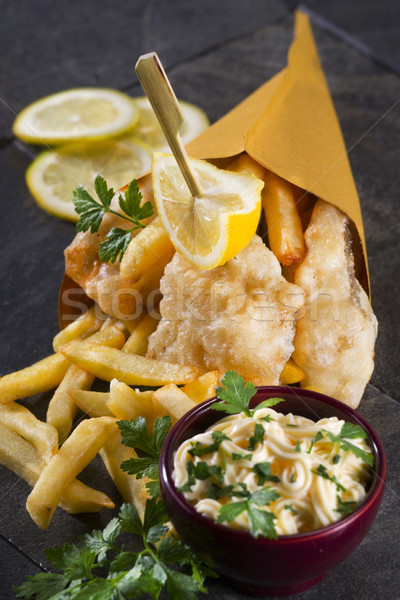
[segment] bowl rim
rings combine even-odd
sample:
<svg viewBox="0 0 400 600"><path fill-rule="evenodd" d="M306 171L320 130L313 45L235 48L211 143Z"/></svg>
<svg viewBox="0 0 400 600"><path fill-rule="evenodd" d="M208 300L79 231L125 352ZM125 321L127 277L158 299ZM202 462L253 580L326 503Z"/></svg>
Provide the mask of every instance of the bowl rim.
<svg viewBox="0 0 400 600"><path fill-rule="evenodd" d="M361 517L379 497L385 484L387 467L385 453L382 442L374 429L365 418L349 406L334 398L313 390L309 390L287 386L257 386L255 398L260 394L270 394L270 396L284 394L296 397L300 400L310 399L322 402L348 414L354 420L367 432L374 459L374 466L371 470L373 479L371 485L363 502L354 512L335 522L318 529L300 533L282 535L275 539L266 538L262 536L254 537L247 531L234 529L226 525L217 523L212 519L198 512L195 508L176 487L172 476L172 472L168 466L175 450L175 439L199 416L212 410L210 406L219 399L215 396L195 406L176 422L167 435L162 448L160 458L160 478L161 490L166 487L173 496L178 507L204 526L219 532L227 538L233 537L238 541L258 543L264 545L281 545L312 540L334 533L336 534ZM215 411L216 418L215 422L224 417L221 412ZM276 406L277 413L282 407L281 403Z"/></svg>

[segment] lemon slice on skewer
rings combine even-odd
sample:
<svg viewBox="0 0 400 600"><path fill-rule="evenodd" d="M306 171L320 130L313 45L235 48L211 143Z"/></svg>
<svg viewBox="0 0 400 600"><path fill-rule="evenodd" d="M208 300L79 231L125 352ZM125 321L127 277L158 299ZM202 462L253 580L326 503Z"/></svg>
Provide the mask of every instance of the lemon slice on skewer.
<svg viewBox="0 0 400 600"><path fill-rule="evenodd" d="M156 206L164 227L177 251L194 265L204 270L208 270L225 263L247 245L255 233L259 221L261 205L260 196L264 183L254 176L219 169L205 161L190 159L205 194L200 197L192 197L177 164L172 155L154 153L152 166L153 188Z"/></svg>
<svg viewBox="0 0 400 600"><path fill-rule="evenodd" d="M134 138L127 137L119 140L107 140L94 144L78 143L61 146L53 151L44 151L35 159L28 169L26 175L27 184L31 193L40 206L52 214L71 221L78 221L78 216L75 210L72 199L72 193L78 184L82 184L90 194L94 193L93 183L97 174L101 175L106 179L109 186L117 190L133 179L150 169L152 153L150 148Z"/></svg>
<svg viewBox="0 0 400 600"><path fill-rule="evenodd" d="M134 127L139 117L139 110L130 97L116 90L104 88L76 88L57 93L40 99L26 107L17 117L13 125L13 133L21 140L34 144L58 144L80 140L90 141L106 139L125 133Z"/></svg>
<svg viewBox="0 0 400 600"><path fill-rule="evenodd" d="M155 114L147 97L138 97L133 99L134 103L140 111L139 119L135 127L134 135L151 146L154 151L165 152L170 152L167 141ZM206 129L209 125L209 121L207 115L198 107L190 103L183 101L178 101L184 118L183 124L180 130L180 136L183 144L185 145Z"/></svg>

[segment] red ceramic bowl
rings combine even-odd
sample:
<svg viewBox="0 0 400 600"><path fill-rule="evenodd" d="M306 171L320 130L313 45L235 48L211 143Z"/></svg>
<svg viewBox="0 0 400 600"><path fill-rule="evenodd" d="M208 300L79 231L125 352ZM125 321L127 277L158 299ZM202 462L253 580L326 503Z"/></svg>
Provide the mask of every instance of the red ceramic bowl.
<svg viewBox="0 0 400 600"><path fill-rule="evenodd" d="M177 489L172 478L174 453L183 441L203 431L225 415L210 408L215 398L198 405L179 420L170 432L163 446L160 463L160 479L162 495L172 522L184 541L203 556L208 563L233 587L247 594L282 596L298 593L315 584L323 578L327 571L345 559L361 542L373 522L383 495L386 472L386 461L383 447L377 435L369 424L351 408L332 398L316 392L297 388L271 386L259 388L251 403L252 407L269 397L281 397L285 400L273 409L285 414L290 412L316 421L322 418L334 416L352 423L361 425L368 434L368 440L374 456L374 465L371 471L371 480L365 501L354 513L327 527L307 533L282 536L275 540L260 537L254 538L249 533L234 530L198 513Z"/></svg>

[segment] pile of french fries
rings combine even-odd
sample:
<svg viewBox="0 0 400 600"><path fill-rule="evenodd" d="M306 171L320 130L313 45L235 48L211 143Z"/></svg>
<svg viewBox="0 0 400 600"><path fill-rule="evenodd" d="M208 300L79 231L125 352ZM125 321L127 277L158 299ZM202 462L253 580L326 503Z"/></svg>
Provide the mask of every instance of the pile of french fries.
<svg viewBox="0 0 400 600"><path fill-rule="evenodd" d="M157 328L157 317L146 312L131 321L122 321L104 314L96 304L58 333L52 342L55 353L28 367L0 378L0 464L14 472L33 488L25 505L34 522L43 529L47 528L58 505L70 514L99 511L102 507L114 508L114 503L105 494L80 482L77 477L98 452L123 499L134 504L139 512L143 513L147 495L144 479L139 479L120 470L120 462L136 456L135 450L122 445L117 420L145 418L150 429L158 416L169 415L174 423L197 404L213 396L222 374L215 370L199 375L197 369L190 365L173 364L146 357L148 336ZM295 188L272 173L268 173L244 153L230 165L229 169L255 174L266 181L262 201L266 217L270 247L282 265L288 266L298 263L304 254L303 228L296 206L298 199ZM155 271L159 282L165 266L172 256L171 243L156 218L132 240L121 264L121 273L140 281L150 281L153 288ZM46 422L42 421L18 401L54 389L47 408ZM282 384L292 384L301 381L306 376L290 358L281 375ZM108 392L98 392L91 389L96 377L111 383ZM144 391L137 386L156 388Z"/></svg>

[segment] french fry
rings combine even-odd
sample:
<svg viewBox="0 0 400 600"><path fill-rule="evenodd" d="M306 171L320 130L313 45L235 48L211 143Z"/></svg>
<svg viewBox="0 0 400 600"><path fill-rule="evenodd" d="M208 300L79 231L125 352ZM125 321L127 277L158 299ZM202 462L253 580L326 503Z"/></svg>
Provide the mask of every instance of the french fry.
<svg viewBox="0 0 400 600"><path fill-rule="evenodd" d="M86 419L80 423L49 462L43 469L37 481L26 502L26 507L34 522L43 529L47 528L61 497L63 491L87 465L104 445L109 437L116 431L115 419L108 417L101 417L94 419Z"/></svg>
<svg viewBox="0 0 400 600"><path fill-rule="evenodd" d="M300 382L305 379L306 375L298 365L290 358L286 363L280 375L280 379L284 385L289 385Z"/></svg>
<svg viewBox="0 0 400 600"><path fill-rule="evenodd" d="M120 419L136 419L140 416L145 417L148 427L151 429L158 415L155 410L152 399L153 391L139 391L133 389L123 382L120 382L115 379L111 381L110 388L110 394L107 406L114 416Z"/></svg>
<svg viewBox="0 0 400 600"><path fill-rule="evenodd" d="M107 392L88 391L79 389L71 388L69 390L69 394L75 403L83 412L92 417L113 416L107 405L107 401L111 395Z"/></svg>
<svg viewBox="0 0 400 600"><path fill-rule="evenodd" d="M75 339L89 336L100 328L103 322L100 318L97 317L95 307L91 307L86 313L72 322L55 336L53 340L53 346L55 353L65 344Z"/></svg>
<svg viewBox="0 0 400 600"><path fill-rule="evenodd" d="M0 423L0 464L13 472L33 487L38 479L43 469L45 464L37 452L32 445L6 426ZM110 498L105 494L86 485L79 481L74 479L63 492L60 499L59 505L62 509L71 514L86 512L99 512L103 507L114 508L114 504Z"/></svg>
<svg viewBox="0 0 400 600"><path fill-rule="evenodd" d="M60 443L63 443L67 437L71 429L73 421L77 411L77 406L71 397L69 393L70 388L78 388L84 390L88 390L91 386L94 379L94 375L83 370L75 365L71 365L50 401L47 412L46 420L57 429ZM92 335L88 338L91 342L100 343L109 346L121 348L125 341L125 337L117 323L112 325L108 325ZM80 339L69 343L83 344L86 342Z"/></svg>
<svg viewBox="0 0 400 600"><path fill-rule="evenodd" d="M198 378L182 387L182 391L188 395L196 404L200 403L215 396L215 388L220 382L220 375L219 371L210 371L198 377Z"/></svg>
<svg viewBox="0 0 400 600"><path fill-rule="evenodd" d="M305 252L304 238L301 221L296 206L296 202L293 188L290 183L267 170L264 178L265 184L262 194L262 204L266 218L268 229L268 236L270 247L280 263L286 265L301 261Z"/></svg>
<svg viewBox="0 0 400 600"><path fill-rule="evenodd" d="M253 175L262 180L264 179L265 171L264 167L263 167L246 153L241 153L235 160L228 164L227 168L228 170L246 174Z"/></svg>
<svg viewBox="0 0 400 600"><path fill-rule="evenodd" d="M58 449L58 437L57 430L51 425L43 422L36 418L32 412L27 408L14 402L4 405L0 405L0 422L29 442L35 447L41 457L47 462Z"/></svg>
<svg viewBox="0 0 400 600"><path fill-rule="evenodd" d="M63 354L58 352L49 356L30 366L6 375L0 379L0 404L5 404L40 393L47 391L56 387L62 380L70 364Z"/></svg>
<svg viewBox="0 0 400 600"><path fill-rule="evenodd" d="M99 453L108 471L124 501L133 504L141 517L143 516L146 502L148 497L145 485L147 479L137 479L135 475L128 474L119 467L122 462L131 458L138 458L135 450L121 444L121 434L117 430L109 439Z"/></svg>
<svg viewBox="0 0 400 600"><path fill-rule="evenodd" d="M149 314L147 314L130 335L123 347L123 351L143 356L146 354L148 343L148 337L156 330L159 321Z"/></svg>
<svg viewBox="0 0 400 600"><path fill-rule="evenodd" d="M175 422L191 409L196 406L196 403L184 392L174 384L168 384L155 391L153 394L153 403L156 410L163 414L168 413L171 417L173 422Z"/></svg>
<svg viewBox="0 0 400 600"><path fill-rule="evenodd" d="M94 379L93 375L84 371L75 365L71 365L67 371L62 381L56 390L49 403L46 418L47 423L54 427L58 431L59 441L61 445L68 436L73 424L73 420L77 412L78 408L69 394L69 390L71 387L86 390L90 388Z"/></svg>
<svg viewBox="0 0 400 600"><path fill-rule="evenodd" d="M171 260L175 250L168 235L162 225L159 216L137 234L131 241L122 259L120 267L121 278L128 279L132 282L137 281L146 273L161 265L163 270L168 262Z"/></svg>
<svg viewBox="0 0 400 600"><path fill-rule="evenodd" d="M188 383L197 377L197 369L190 366L164 362L156 359L152 359L128 353L101 345L87 342L77 345L76 342L72 342L61 350L69 360L83 369L106 381L110 381L115 378L130 385L138 385L157 386L172 382L179 384Z"/></svg>

